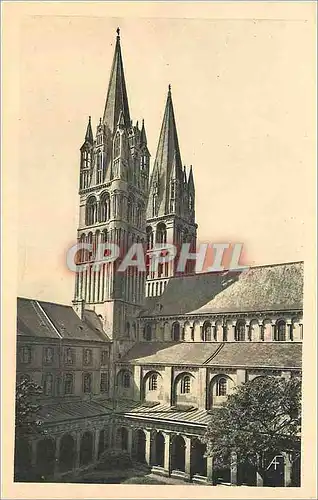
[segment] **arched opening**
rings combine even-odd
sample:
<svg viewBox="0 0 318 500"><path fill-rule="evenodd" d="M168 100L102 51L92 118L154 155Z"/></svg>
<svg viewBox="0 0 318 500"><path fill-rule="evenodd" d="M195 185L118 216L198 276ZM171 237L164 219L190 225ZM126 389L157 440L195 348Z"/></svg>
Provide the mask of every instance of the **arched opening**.
<svg viewBox="0 0 318 500"><path fill-rule="evenodd" d="M146 440L145 434L143 430L139 429L138 429L135 436L136 436L136 459L138 462L145 463Z"/></svg>
<svg viewBox="0 0 318 500"><path fill-rule="evenodd" d="M212 327L210 322L208 321L206 321L203 325L203 341L211 341L212 339Z"/></svg>
<svg viewBox="0 0 318 500"><path fill-rule="evenodd" d="M246 330L245 321L241 320L240 320L236 323L235 332L235 340L238 341L245 341L245 334Z"/></svg>
<svg viewBox="0 0 318 500"><path fill-rule="evenodd" d="M46 477L51 475L54 473L55 457L55 440L48 438L39 441L37 445L37 455L36 457L37 469L42 476Z"/></svg>
<svg viewBox="0 0 318 500"><path fill-rule="evenodd" d="M155 439L155 461L156 461L155 465L157 465L161 467L164 467L165 444L165 440L164 437L161 432L157 432Z"/></svg>
<svg viewBox="0 0 318 500"><path fill-rule="evenodd" d="M97 202L96 197L92 196L87 200L86 209L86 225L92 225L96 223L97 217Z"/></svg>
<svg viewBox="0 0 318 500"><path fill-rule="evenodd" d="M126 371L125 371L123 372L122 373L122 386L125 388L130 388L131 383L131 379L130 372Z"/></svg>
<svg viewBox="0 0 318 500"><path fill-rule="evenodd" d="M116 447L121 450L126 451L128 450L128 431L125 427L121 427L117 429L116 438Z"/></svg>
<svg viewBox="0 0 318 500"><path fill-rule="evenodd" d="M167 238L167 234L166 225L163 223L159 223L156 228L156 243L162 244L166 243Z"/></svg>
<svg viewBox="0 0 318 500"><path fill-rule="evenodd" d="M60 456L59 460L60 468L60 472L64 472L72 469L74 465L75 453L75 443L73 438L70 434L66 434L62 436L60 444Z"/></svg>
<svg viewBox="0 0 318 500"><path fill-rule="evenodd" d="M144 335L143 335L145 340L147 341L151 341L152 339L152 329L150 324L146 324L144 328Z"/></svg>
<svg viewBox="0 0 318 500"><path fill-rule="evenodd" d="M226 401L227 398L234 386L234 382L229 376L225 375L217 375L211 380L209 388L208 409L210 409L215 406L219 406Z"/></svg>
<svg viewBox="0 0 318 500"><path fill-rule="evenodd" d="M182 436L178 435L176 436L175 436L172 442L172 470L176 470L185 472L185 442Z"/></svg>
<svg viewBox="0 0 318 500"><path fill-rule="evenodd" d="M192 451L191 472L191 476L196 474L202 476L207 476L207 460L204 455L206 450L206 445L197 439L195 439L192 444Z"/></svg>
<svg viewBox="0 0 318 500"><path fill-rule="evenodd" d="M85 465L89 464L92 460L93 454L93 437L92 433L87 431L83 435L81 439L80 450L80 463L81 465Z"/></svg>
<svg viewBox="0 0 318 500"><path fill-rule="evenodd" d="M153 231L151 226L147 226L146 230L147 246L147 250L149 250L153 248L153 242L154 244L153 237Z"/></svg>
<svg viewBox="0 0 318 500"><path fill-rule="evenodd" d="M105 447L106 441L106 433L104 429L100 430L98 446L98 457L105 451L106 445Z"/></svg>
<svg viewBox="0 0 318 500"><path fill-rule="evenodd" d="M175 341L179 341L180 339L180 324L178 322L174 322L172 326L172 339Z"/></svg>
<svg viewBox="0 0 318 500"><path fill-rule="evenodd" d="M275 329L275 333L274 340L277 341L286 341L286 322L283 320L279 320L276 325Z"/></svg>

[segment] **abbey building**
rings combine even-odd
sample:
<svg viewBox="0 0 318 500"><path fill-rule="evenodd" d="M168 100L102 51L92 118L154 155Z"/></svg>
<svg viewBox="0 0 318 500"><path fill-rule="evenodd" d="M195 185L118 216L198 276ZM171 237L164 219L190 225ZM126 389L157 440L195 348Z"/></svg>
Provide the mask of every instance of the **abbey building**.
<svg viewBox="0 0 318 500"><path fill-rule="evenodd" d="M202 440L211 413L216 410L235 386L266 374L288 377L298 376L301 370L303 327L303 263L299 262L257 267L243 271L195 274L192 260L188 262L185 273L179 273L174 261L160 264L154 272L149 264L156 244L173 244L178 248L188 242L190 251L195 251L197 241L196 204L194 169L182 162L171 89L169 85L156 154L151 169L145 122L134 122L130 115L120 40L118 32L105 106L94 133L90 117L80 150L78 243L92 243L92 252L81 251L79 257L83 270L76 274L75 293L72 307L22 298L18 298L17 377L33 379L43 386L42 415L47 431L45 438L31 438L16 457L16 464L31 462L38 465L44 475L57 477L70 470L76 470L95 461L106 448L121 448L149 464L156 473L199 483L214 484L219 481L235 484L247 482L243 472L234 467L221 473L213 468L213 459L204 457L205 447ZM133 243L143 243L148 263L143 273L131 266L124 274L117 270L121 260ZM99 243L114 242L120 249L120 258L114 262L103 262L102 256L97 270L93 267ZM300 466L286 462L282 481L286 485L296 484Z"/></svg>

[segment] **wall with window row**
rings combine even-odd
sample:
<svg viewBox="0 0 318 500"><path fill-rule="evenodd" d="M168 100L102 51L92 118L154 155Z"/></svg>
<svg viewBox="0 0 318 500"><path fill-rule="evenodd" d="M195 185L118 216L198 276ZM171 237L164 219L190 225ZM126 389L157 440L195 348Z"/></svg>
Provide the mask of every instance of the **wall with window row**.
<svg viewBox="0 0 318 500"><path fill-rule="evenodd" d="M70 346L52 342L48 343L34 343L19 339L17 346L17 383L23 379L33 380L43 387L43 396L57 397L65 395L73 395L78 396L94 394L108 394L109 390L110 346L74 345Z"/></svg>
<svg viewBox="0 0 318 500"><path fill-rule="evenodd" d="M190 406L208 410L213 407L221 405L236 386L243 383L261 376L274 375L288 377L298 375L298 370L292 370L248 369L206 367L150 366L118 366L116 368L116 383L115 394L118 399L164 403L174 406Z"/></svg>
<svg viewBox="0 0 318 500"><path fill-rule="evenodd" d="M283 341L302 341L303 337L303 324L301 314L293 315L281 314L277 313L259 319L252 315L249 317L230 319L226 316L213 316L203 319L172 319L167 320L154 318L142 319L140 327L140 341L176 341L195 342L252 341L260 342Z"/></svg>

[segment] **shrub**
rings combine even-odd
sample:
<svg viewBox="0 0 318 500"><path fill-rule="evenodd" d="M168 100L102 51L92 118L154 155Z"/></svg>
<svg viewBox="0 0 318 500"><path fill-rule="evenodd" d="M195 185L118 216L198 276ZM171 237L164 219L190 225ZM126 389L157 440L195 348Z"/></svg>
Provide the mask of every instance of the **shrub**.
<svg viewBox="0 0 318 500"><path fill-rule="evenodd" d="M101 470L126 469L132 467L133 463L129 453L119 450L106 450L101 455L95 469L97 470Z"/></svg>

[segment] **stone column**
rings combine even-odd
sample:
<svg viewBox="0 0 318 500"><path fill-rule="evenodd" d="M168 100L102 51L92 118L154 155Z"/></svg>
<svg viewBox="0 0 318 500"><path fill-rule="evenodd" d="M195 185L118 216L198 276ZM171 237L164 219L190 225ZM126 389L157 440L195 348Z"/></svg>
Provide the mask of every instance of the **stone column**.
<svg viewBox="0 0 318 500"><path fill-rule="evenodd" d="M132 454L132 445L133 433L133 429L129 427L128 429L127 427L128 433L128 448L127 450L130 455Z"/></svg>
<svg viewBox="0 0 318 500"><path fill-rule="evenodd" d="M191 438L186 436L184 436L185 444L185 473L188 479L192 478L191 477Z"/></svg>
<svg viewBox="0 0 318 500"><path fill-rule="evenodd" d="M212 456L208 456L207 459L207 482L211 484L213 483L213 458Z"/></svg>
<svg viewBox="0 0 318 500"><path fill-rule="evenodd" d="M146 438L145 447L145 458L147 465L151 465L151 431L149 430L144 430Z"/></svg>
<svg viewBox="0 0 318 500"><path fill-rule="evenodd" d="M96 462L98 459L98 451L99 445L100 429L96 429L95 431L94 438L93 459L93 462Z"/></svg>
<svg viewBox="0 0 318 500"><path fill-rule="evenodd" d="M282 453L282 454L284 458L284 487L290 487L292 482L292 463L289 454L285 452Z"/></svg>
<svg viewBox="0 0 318 500"><path fill-rule="evenodd" d="M207 383L207 368L203 367L205 368L199 368L198 377L198 381L199 387L197 399L198 403L198 407L202 409L206 409L206 403Z"/></svg>
<svg viewBox="0 0 318 500"><path fill-rule="evenodd" d="M164 433L165 442L164 459L164 466L165 472L169 475L170 475L171 469L171 435L167 433Z"/></svg>
<svg viewBox="0 0 318 500"><path fill-rule="evenodd" d="M293 341L293 324L291 321L290 323L286 323L287 334L286 337L287 337L286 340L289 341Z"/></svg>
<svg viewBox="0 0 318 500"><path fill-rule="evenodd" d="M246 341L250 341L251 339L252 332L251 331L251 327L250 323L247 322L245 326L246 330L245 335L245 339Z"/></svg>
<svg viewBox="0 0 318 500"><path fill-rule="evenodd" d="M76 450L75 457L74 468L77 469L80 467L80 452L81 438L81 434L82 433L78 432L76 434Z"/></svg>
<svg viewBox="0 0 318 500"><path fill-rule="evenodd" d="M231 481L231 485L237 485L237 456L236 452L232 452L231 454L230 473Z"/></svg>
<svg viewBox="0 0 318 500"><path fill-rule="evenodd" d="M165 402L171 405L172 387L172 382L173 374L172 367L170 366L166 366L164 371L163 378L164 399Z"/></svg>

